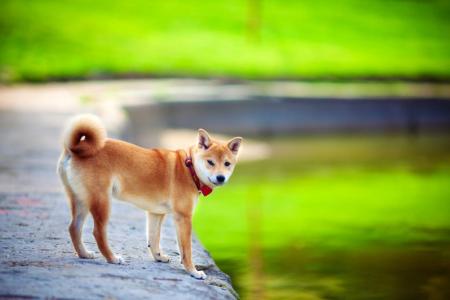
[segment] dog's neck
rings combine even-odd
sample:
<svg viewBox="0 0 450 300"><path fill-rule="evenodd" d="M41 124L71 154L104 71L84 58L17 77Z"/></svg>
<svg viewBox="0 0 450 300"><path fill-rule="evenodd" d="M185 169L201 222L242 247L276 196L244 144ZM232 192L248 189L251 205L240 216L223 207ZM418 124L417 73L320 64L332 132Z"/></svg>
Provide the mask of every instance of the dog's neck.
<svg viewBox="0 0 450 300"><path fill-rule="evenodd" d="M204 196L208 196L214 190L210 186L202 182L198 176L196 170L195 171L194 161L192 153L192 148L189 148L185 161L185 165L189 170L192 178L199 192L201 192Z"/></svg>

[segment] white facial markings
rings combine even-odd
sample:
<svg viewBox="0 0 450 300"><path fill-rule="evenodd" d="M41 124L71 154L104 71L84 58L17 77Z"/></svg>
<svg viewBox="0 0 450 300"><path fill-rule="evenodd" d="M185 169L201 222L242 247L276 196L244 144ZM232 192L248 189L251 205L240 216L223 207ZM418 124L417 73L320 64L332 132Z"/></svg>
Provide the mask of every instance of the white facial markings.
<svg viewBox="0 0 450 300"><path fill-rule="evenodd" d="M211 157L205 158L203 157L201 152L196 152L193 156L194 167L198 177L205 184L212 186L212 187L224 185L230 178L234 168L233 164L228 165L230 166L225 166L224 162L229 160L227 159L215 159ZM224 177L223 181L219 181L217 178L219 175ZM208 161L214 162L214 166L209 163Z"/></svg>
<svg viewBox="0 0 450 300"><path fill-rule="evenodd" d="M194 156L194 168L196 173L199 178L203 183L207 184L211 181L209 179L212 175L209 169L206 167L207 161L202 158L200 154L200 153L197 152Z"/></svg>

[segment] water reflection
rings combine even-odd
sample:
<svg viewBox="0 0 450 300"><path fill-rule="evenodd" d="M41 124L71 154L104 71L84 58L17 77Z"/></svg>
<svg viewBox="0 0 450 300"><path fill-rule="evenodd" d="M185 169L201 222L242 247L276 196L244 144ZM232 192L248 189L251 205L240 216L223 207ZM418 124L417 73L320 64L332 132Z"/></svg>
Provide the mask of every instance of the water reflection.
<svg viewBox="0 0 450 300"><path fill-rule="evenodd" d="M271 275L266 284L271 293L270 298L285 298L300 299L307 294L312 298L325 299L335 298L344 299L430 299L432 295L438 299L448 299L450 269L448 263L449 250L445 250L446 244L443 248L418 246L412 247L374 247L341 251L328 251L316 248L308 249L298 249L289 246L279 249L267 250L266 256L267 272Z"/></svg>
<svg viewBox="0 0 450 300"><path fill-rule="evenodd" d="M220 267L234 279L234 286L244 299L450 299L450 286L449 243L437 246L429 246L421 245L402 247L373 247L340 251L328 251L320 248L300 249L289 245L276 249L263 249L263 260L253 250L249 252L249 267L243 268L244 262L237 260L216 260ZM263 263L264 269L260 270Z"/></svg>

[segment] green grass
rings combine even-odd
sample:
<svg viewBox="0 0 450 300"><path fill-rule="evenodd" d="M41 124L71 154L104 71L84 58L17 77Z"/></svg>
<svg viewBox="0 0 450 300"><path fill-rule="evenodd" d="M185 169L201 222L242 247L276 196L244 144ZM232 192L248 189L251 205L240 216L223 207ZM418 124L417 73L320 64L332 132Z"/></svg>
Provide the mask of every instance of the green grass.
<svg viewBox="0 0 450 300"><path fill-rule="evenodd" d="M39 80L133 73L137 74L203 76L221 76L261 78L285 77L298 78L314 78L335 77L339 78L396 76L413 78L428 77L449 79L450 74L450 1L391 1L385 0L363 1L354 0L334 1L285 1L263 0L259 42L249 39L247 32L247 1L156 1L54 1L5 0L0 2L0 79L4 81Z"/></svg>

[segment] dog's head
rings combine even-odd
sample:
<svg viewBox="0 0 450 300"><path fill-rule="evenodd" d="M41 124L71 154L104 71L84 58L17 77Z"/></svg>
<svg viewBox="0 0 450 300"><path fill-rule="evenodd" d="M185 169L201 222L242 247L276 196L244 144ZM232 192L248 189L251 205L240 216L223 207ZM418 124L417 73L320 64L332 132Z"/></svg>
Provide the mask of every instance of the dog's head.
<svg viewBox="0 0 450 300"><path fill-rule="evenodd" d="M212 139L205 129L199 129L197 145L193 149L192 157L193 156L194 167L198 177L203 183L208 185L213 188L224 184L228 181L232 174L237 161L239 150L243 139L240 137L235 137L228 141L220 141Z"/></svg>

